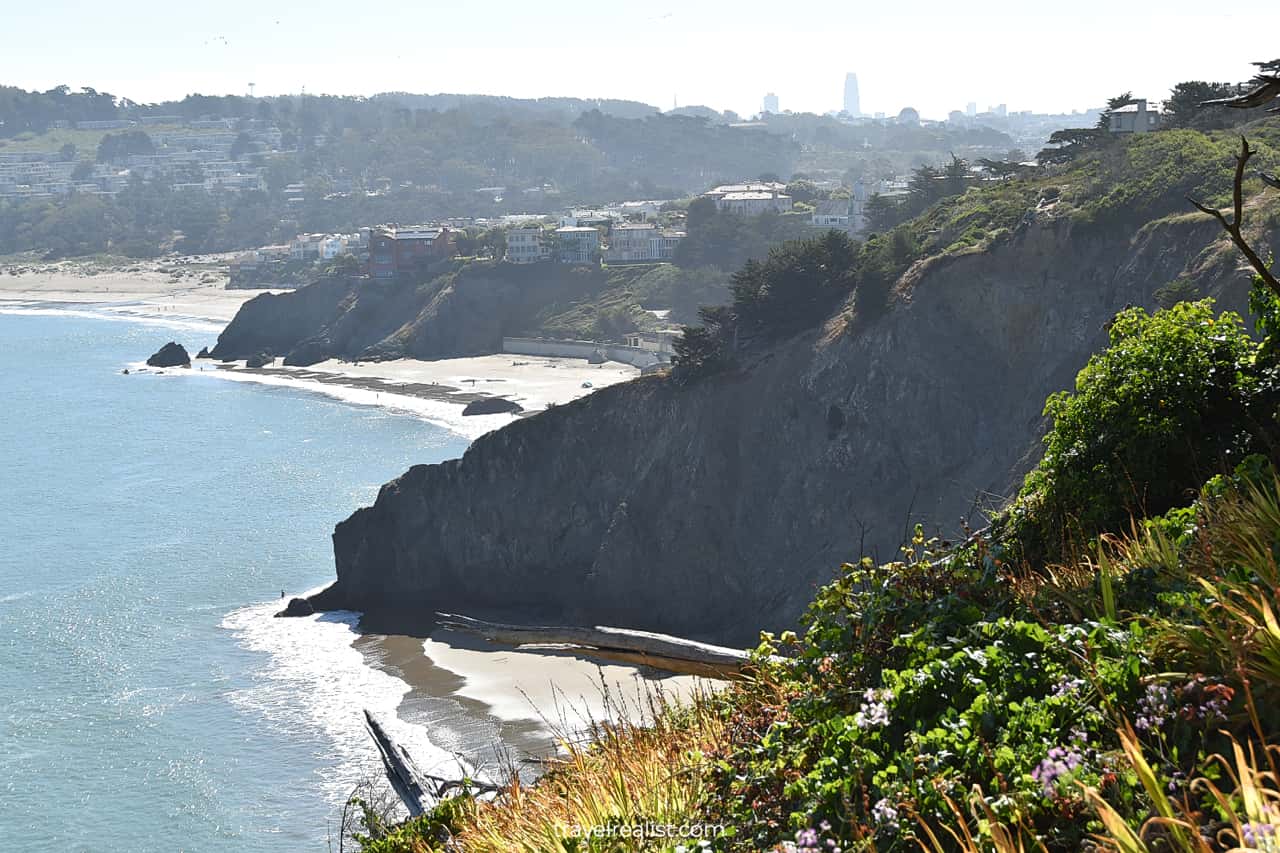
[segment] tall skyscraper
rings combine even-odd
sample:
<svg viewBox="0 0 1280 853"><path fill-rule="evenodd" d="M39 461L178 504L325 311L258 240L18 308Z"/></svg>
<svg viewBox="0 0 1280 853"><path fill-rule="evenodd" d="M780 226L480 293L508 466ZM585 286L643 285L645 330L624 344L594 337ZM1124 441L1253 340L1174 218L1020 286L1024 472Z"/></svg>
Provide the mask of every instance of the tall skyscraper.
<svg viewBox="0 0 1280 853"><path fill-rule="evenodd" d="M765 95L763 101L763 112L776 114L780 112L779 103L779 99L777 95L771 92Z"/></svg>
<svg viewBox="0 0 1280 853"><path fill-rule="evenodd" d="M847 73L844 88L844 95L843 110L851 116L857 117L861 115L859 93L857 77L854 72Z"/></svg>

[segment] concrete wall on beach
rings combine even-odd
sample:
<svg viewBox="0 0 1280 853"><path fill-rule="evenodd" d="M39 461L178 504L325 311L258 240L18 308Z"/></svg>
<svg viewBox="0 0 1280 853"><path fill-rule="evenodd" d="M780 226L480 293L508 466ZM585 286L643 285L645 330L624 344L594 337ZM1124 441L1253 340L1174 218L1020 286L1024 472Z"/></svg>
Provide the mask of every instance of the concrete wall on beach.
<svg viewBox="0 0 1280 853"><path fill-rule="evenodd" d="M508 353L533 356L589 359L597 353L606 359L642 368L653 366L664 361L656 353L641 348L622 345L564 339L503 337L503 352Z"/></svg>

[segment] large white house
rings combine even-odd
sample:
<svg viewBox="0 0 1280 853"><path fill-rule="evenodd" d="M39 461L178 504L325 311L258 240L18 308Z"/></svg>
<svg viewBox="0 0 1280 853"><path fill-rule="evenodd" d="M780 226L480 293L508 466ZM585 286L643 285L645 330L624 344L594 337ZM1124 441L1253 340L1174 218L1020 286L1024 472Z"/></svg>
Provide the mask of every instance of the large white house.
<svg viewBox="0 0 1280 853"><path fill-rule="evenodd" d="M539 227L510 228L506 235L506 261L515 264L526 264L550 259L550 248L543 239L543 230Z"/></svg>
<svg viewBox="0 0 1280 853"><path fill-rule="evenodd" d="M761 192L748 191L727 193L716 200L717 210L743 216L754 216L769 212L783 213L792 210L792 200L790 196L776 192Z"/></svg>
<svg viewBox="0 0 1280 853"><path fill-rule="evenodd" d="M777 193L783 193L786 189L786 185L780 182L767 181L763 182L754 182L739 184L720 185L704 193L703 197L718 200L729 194L748 192Z"/></svg>
<svg viewBox="0 0 1280 853"><path fill-rule="evenodd" d="M627 334L624 339L627 346L641 349L656 353L668 360L675 352L674 342L683 334L681 329L672 328L653 332L643 331L638 331Z"/></svg>
<svg viewBox="0 0 1280 853"><path fill-rule="evenodd" d="M578 226L566 226L554 230L559 244L558 259L561 263L580 264L598 264L600 243L598 230L592 227Z"/></svg>
<svg viewBox="0 0 1280 853"><path fill-rule="evenodd" d="M611 263L637 263L669 261L673 259L675 249L686 233L678 231L665 231L651 223L624 223L614 225L610 231L608 247L604 250L604 261Z"/></svg>

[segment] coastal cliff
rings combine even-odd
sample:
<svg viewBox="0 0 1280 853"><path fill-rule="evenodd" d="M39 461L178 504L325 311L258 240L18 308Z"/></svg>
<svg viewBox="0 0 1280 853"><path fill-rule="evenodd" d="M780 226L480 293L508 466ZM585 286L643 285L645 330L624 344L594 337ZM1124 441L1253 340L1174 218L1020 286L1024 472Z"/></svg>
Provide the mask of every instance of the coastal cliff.
<svg viewBox="0 0 1280 853"><path fill-rule="evenodd" d="M373 360L401 358L436 359L500 353L503 337L538 331L542 319L558 307L597 297L611 283L602 269L548 264L513 266L508 264L470 263L454 269L447 263L421 281L329 277L290 292L261 295L246 303L221 335L211 354L216 359L243 359L262 352L285 357L285 364L308 365L330 358Z"/></svg>
<svg viewBox="0 0 1280 853"><path fill-rule="evenodd" d="M1157 289L1178 280L1234 309L1243 306L1248 285L1212 223L1183 216L1151 221L1139 231L1085 229L1042 209L980 249L942 252L914 263L895 283L888 311L877 319L861 318L852 299L820 326L750 353L725 371L682 385L667 377L644 377L530 418L478 439L460 460L413 468L382 488L375 503L338 525L333 537L338 581L312 599L318 607L413 613L424 619L435 610L518 615L521 620L554 619L657 630L726 643L750 643L760 629L789 627L838 564L866 553L889 559L913 522L951 537L1012 491L1039 455L1045 397L1068 386L1091 353L1104 344L1107 321L1125 305L1155 306Z"/></svg>

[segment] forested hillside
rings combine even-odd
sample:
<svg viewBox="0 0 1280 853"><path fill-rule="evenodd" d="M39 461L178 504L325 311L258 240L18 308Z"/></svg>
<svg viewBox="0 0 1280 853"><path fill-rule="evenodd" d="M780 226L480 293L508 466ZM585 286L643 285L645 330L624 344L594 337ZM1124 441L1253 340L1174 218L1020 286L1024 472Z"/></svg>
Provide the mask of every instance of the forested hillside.
<svg viewBox="0 0 1280 853"><path fill-rule="evenodd" d="M64 164L72 183L94 173L121 185L110 193L0 198L0 253L35 250L59 256L104 252L139 255L163 251L208 252L268 243L301 231L347 231L371 223L540 212L627 199L682 198L716 184L772 175L791 176L817 149L782 124L742 125L662 112L638 103L564 98L529 101L474 96L389 94L366 98L315 95L263 98L190 96L180 101L145 105L91 90L76 92L62 87L42 93L0 87L0 157L34 158ZM884 178L952 151L975 156L1004 156L1009 140L1000 133L903 127L890 133L849 134L836 120L814 116L824 162L837 164L835 175L885 173ZM205 177L200 162L211 145L240 174L261 174L262 187L237 191L191 191L190 184ZM190 151L195 161L142 177L129 155L182 155ZM77 122L140 122L129 129L77 128ZM222 124L221 130L189 127L192 122Z"/></svg>

